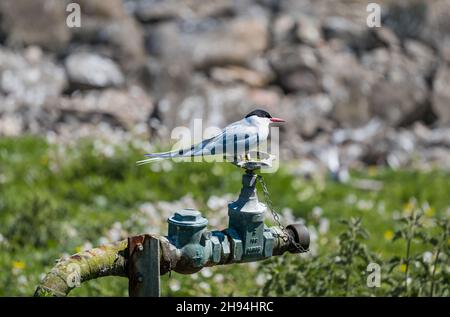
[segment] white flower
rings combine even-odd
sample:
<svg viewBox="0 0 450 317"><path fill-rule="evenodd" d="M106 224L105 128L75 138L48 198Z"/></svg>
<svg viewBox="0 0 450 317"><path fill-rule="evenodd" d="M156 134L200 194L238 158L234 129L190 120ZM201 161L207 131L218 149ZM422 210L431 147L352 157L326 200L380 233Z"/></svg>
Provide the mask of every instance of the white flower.
<svg viewBox="0 0 450 317"><path fill-rule="evenodd" d="M355 194L351 194L346 197L345 202L350 205L354 205L357 201L357 196Z"/></svg>
<svg viewBox="0 0 450 317"><path fill-rule="evenodd" d="M91 244L89 241L86 241L83 245L82 249L85 250L89 250L93 248L92 242Z"/></svg>
<svg viewBox="0 0 450 317"><path fill-rule="evenodd" d="M108 237L109 237L111 241L119 241L122 235L122 224L119 222L115 222L112 227L108 232Z"/></svg>
<svg viewBox="0 0 450 317"><path fill-rule="evenodd" d="M313 208L312 212L312 216L317 219L319 219L323 213L323 209L321 207L317 206Z"/></svg>
<svg viewBox="0 0 450 317"><path fill-rule="evenodd" d="M105 157L109 157L108 158L114 157L115 153L115 150L113 146L111 145L107 145L103 147L103 155L104 153Z"/></svg>
<svg viewBox="0 0 450 317"><path fill-rule="evenodd" d="M181 286L180 282L178 280L172 279L171 279L169 283L169 289L170 287L171 291L174 291L175 292L180 290Z"/></svg>
<svg viewBox="0 0 450 317"><path fill-rule="evenodd" d="M326 234L329 230L330 225L330 221L326 218L322 218L319 223L319 231L321 235Z"/></svg>
<svg viewBox="0 0 450 317"><path fill-rule="evenodd" d="M427 251L423 253L423 261L426 263L431 263L433 258L433 254L429 251Z"/></svg>
<svg viewBox="0 0 450 317"><path fill-rule="evenodd" d="M399 211L395 210L392 212L392 218L393 220L397 220L401 218L401 213Z"/></svg>
<svg viewBox="0 0 450 317"><path fill-rule="evenodd" d="M221 208L222 208L228 204L228 200L224 197L220 197L213 195L208 199L207 204L208 208L215 210Z"/></svg>
<svg viewBox="0 0 450 317"><path fill-rule="evenodd" d="M367 200L359 200L357 203L357 208L361 210L370 210L372 209L374 205L373 201Z"/></svg>
<svg viewBox="0 0 450 317"><path fill-rule="evenodd" d="M295 216L294 216L291 208L288 208L286 207L282 209L282 212L281 212L286 223L292 223L296 222Z"/></svg>
<svg viewBox="0 0 450 317"><path fill-rule="evenodd" d="M386 204L382 201L383 202L378 203L377 207L377 211L380 215L384 215L386 210L385 205Z"/></svg>
<svg viewBox="0 0 450 317"><path fill-rule="evenodd" d="M213 278L214 282L218 283L222 283L224 280L224 275L219 273L220 274L216 274Z"/></svg>
<svg viewBox="0 0 450 317"><path fill-rule="evenodd" d="M20 275L17 280L18 284L20 285L24 285L28 283L27 277L23 275Z"/></svg>
<svg viewBox="0 0 450 317"><path fill-rule="evenodd" d="M209 290L210 292L210 285L208 283L204 282L200 282L199 285L199 287L203 290L208 292Z"/></svg>
<svg viewBox="0 0 450 317"><path fill-rule="evenodd" d="M259 286L263 286L265 283L267 279L266 275L264 273L260 273L256 276L255 281L255 283Z"/></svg>
<svg viewBox="0 0 450 317"><path fill-rule="evenodd" d="M94 201L97 206L105 208L108 202L108 201L106 197L102 195L97 195L96 197L95 195Z"/></svg>
<svg viewBox="0 0 450 317"><path fill-rule="evenodd" d="M211 269L209 268L204 268L201 272L200 270L201 275L206 278L210 278L213 274Z"/></svg>
<svg viewBox="0 0 450 317"><path fill-rule="evenodd" d="M104 245L109 243L110 242L108 238L104 237L100 237L98 240L98 244L100 245Z"/></svg>
<svg viewBox="0 0 450 317"><path fill-rule="evenodd" d="M139 211L141 212L150 218L154 218L158 217L158 214L155 207L152 203L145 203L139 206Z"/></svg>

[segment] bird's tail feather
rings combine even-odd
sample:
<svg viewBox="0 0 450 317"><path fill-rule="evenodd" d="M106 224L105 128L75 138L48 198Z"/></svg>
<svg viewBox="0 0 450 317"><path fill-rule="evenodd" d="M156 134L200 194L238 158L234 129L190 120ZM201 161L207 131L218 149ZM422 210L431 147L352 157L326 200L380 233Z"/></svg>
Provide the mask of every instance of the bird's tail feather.
<svg viewBox="0 0 450 317"><path fill-rule="evenodd" d="M158 161L163 159L170 158L174 157L176 154L174 151L171 151L167 152L155 153L145 154L145 156L149 157L148 159L137 161L136 164L138 166L146 164L154 161Z"/></svg>
<svg viewBox="0 0 450 317"><path fill-rule="evenodd" d="M153 157L148 159L137 161L136 164L138 166L140 166L151 162L161 160L165 158L162 157Z"/></svg>

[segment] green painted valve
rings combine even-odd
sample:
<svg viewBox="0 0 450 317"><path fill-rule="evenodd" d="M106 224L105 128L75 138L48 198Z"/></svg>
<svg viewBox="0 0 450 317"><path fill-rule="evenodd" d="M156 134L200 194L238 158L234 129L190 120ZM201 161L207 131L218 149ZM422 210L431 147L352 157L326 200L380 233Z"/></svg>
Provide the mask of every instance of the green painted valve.
<svg viewBox="0 0 450 317"><path fill-rule="evenodd" d="M303 251L293 248L292 243L280 243L280 236L291 236L306 251L309 246L309 235L306 228L300 224L288 226L290 234L284 232L278 227L269 228L263 223L267 209L266 205L258 201L256 190L257 175L248 170L243 176L241 192L237 200L228 204L229 227L222 231L207 231L208 222L199 211L192 209L185 209L178 211L168 219L169 226L167 240L179 250L180 258L176 272L188 274L199 271L203 267L221 264L238 263L262 260L287 251L298 253ZM281 245L289 246L283 251Z"/></svg>

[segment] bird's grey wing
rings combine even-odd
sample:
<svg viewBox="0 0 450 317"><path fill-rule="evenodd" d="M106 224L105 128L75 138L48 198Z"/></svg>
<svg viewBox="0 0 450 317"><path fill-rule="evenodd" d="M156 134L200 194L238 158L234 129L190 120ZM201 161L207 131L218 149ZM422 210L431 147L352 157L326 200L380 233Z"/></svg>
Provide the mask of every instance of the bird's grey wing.
<svg viewBox="0 0 450 317"><path fill-rule="evenodd" d="M234 154L237 152L241 153L245 150L249 150L253 148L257 144L258 140L258 136L257 129L251 126L243 124L240 122L236 122L226 128L218 135L210 139L206 142L202 148L202 155L213 155L226 153L229 154Z"/></svg>

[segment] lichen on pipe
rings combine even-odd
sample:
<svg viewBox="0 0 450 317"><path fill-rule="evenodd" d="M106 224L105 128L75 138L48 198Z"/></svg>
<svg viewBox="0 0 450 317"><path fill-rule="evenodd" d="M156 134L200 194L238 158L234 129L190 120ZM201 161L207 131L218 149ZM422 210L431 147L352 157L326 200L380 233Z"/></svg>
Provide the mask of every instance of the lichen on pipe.
<svg viewBox="0 0 450 317"><path fill-rule="evenodd" d="M123 240L118 242L101 246L100 247L78 253L64 259L60 259L50 272L46 275L37 288L34 294L35 297L56 296L67 296L70 291L82 283L92 279L104 276L120 276L127 277L126 266L126 259L125 255L128 244L127 240Z"/></svg>

